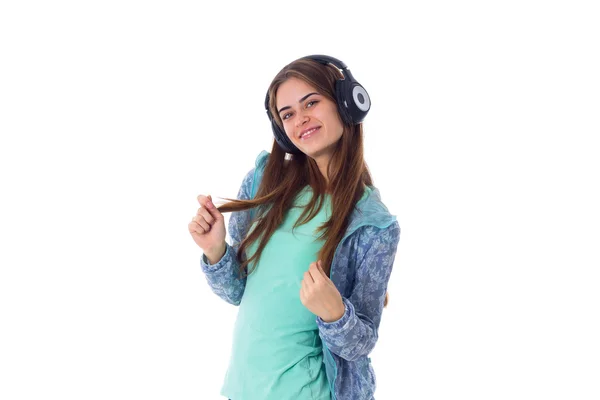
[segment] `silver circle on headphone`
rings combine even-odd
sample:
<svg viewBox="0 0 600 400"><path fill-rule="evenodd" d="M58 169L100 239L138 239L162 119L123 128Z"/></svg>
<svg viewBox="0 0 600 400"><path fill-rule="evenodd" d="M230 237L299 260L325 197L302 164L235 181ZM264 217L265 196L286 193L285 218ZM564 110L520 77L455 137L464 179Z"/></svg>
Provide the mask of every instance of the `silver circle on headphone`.
<svg viewBox="0 0 600 400"><path fill-rule="evenodd" d="M370 100L369 96L366 91L362 86L357 85L353 87L352 93L354 102L359 109L363 111L368 111L370 107Z"/></svg>

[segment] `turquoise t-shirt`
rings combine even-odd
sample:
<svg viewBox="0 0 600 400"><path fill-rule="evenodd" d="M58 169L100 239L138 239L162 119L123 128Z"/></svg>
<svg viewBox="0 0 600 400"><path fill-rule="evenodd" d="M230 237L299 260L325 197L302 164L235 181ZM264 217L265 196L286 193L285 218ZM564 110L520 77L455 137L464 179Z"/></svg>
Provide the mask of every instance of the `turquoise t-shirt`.
<svg viewBox="0 0 600 400"><path fill-rule="evenodd" d="M287 212L281 225L274 233L265 247L258 264L248 277L235 324L230 362L220 394L234 400L330 400L330 391L323 361L322 345L316 322L316 316L300 302L301 283L310 263L315 262L324 241L317 239L316 229L331 217L330 195L326 193L323 206L317 215L309 222L299 226L292 232L292 228L312 196L312 188L306 186L297 196L293 207ZM258 242L254 242L248 249L247 256L252 256L258 247Z"/></svg>

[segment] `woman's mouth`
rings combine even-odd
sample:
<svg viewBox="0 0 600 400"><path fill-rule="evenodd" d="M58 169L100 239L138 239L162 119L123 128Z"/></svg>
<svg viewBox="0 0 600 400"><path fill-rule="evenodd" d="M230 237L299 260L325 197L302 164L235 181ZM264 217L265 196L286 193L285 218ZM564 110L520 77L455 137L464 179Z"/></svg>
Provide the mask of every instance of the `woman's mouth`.
<svg viewBox="0 0 600 400"><path fill-rule="evenodd" d="M311 137L320 130L320 127L318 127L316 128L311 130L307 132L300 137L300 140L306 140Z"/></svg>

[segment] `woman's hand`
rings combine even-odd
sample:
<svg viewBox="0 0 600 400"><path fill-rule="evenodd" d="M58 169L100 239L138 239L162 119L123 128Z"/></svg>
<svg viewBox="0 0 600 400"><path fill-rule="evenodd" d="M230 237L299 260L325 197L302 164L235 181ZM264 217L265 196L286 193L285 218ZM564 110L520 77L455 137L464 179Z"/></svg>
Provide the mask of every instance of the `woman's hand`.
<svg viewBox="0 0 600 400"><path fill-rule="evenodd" d="M345 307L340 293L334 284L325 273L321 267L321 261L310 263L309 269L305 273L301 284L300 299L303 305L313 313L321 318L324 322L333 322L338 320L344 315Z"/></svg>
<svg viewBox="0 0 600 400"><path fill-rule="evenodd" d="M226 233L225 225L223 216L214 205L211 201L211 196L198 195L197 199L200 205L196 214L188 225L188 229L195 243L207 254L221 251L226 247L224 246Z"/></svg>

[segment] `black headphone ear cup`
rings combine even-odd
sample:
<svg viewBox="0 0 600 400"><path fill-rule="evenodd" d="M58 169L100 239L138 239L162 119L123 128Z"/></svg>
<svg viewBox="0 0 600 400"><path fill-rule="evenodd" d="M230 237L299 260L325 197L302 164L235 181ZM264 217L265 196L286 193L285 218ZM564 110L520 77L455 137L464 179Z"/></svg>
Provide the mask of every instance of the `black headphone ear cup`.
<svg viewBox="0 0 600 400"><path fill-rule="evenodd" d="M349 106L347 99L347 80L336 80L335 84L336 98L339 113L341 117L345 124L349 125L353 125L353 120L347 106Z"/></svg>
<svg viewBox="0 0 600 400"><path fill-rule="evenodd" d="M362 85L355 81L348 90L348 95L351 102L350 113L355 124L357 124L363 121L370 109L371 105L370 97L367 92Z"/></svg>
<svg viewBox="0 0 600 400"><path fill-rule="evenodd" d="M370 109L371 104L370 97L362 85L355 81L346 79L336 81L336 95L338 99L338 108L345 121L348 121L348 125L355 125L363 121Z"/></svg>

